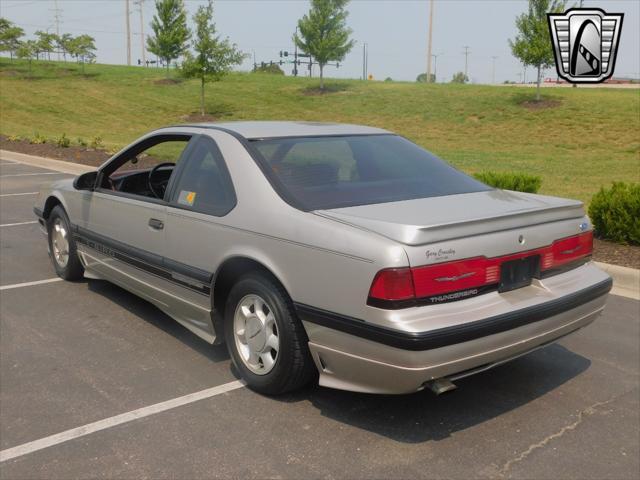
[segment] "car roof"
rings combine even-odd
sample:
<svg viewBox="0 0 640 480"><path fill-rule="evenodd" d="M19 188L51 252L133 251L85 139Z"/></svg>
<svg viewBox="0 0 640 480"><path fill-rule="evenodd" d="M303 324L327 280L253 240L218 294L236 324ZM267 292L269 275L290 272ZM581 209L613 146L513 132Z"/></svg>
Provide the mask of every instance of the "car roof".
<svg viewBox="0 0 640 480"><path fill-rule="evenodd" d="M188 126L203 128L219 128L231 131L250 140L270 138L317 136L367 135L378 134L387 134L391 133L383 129L359 125L331 123L294 121L237 121L237 122L203 123L189 124Z"/></svg>

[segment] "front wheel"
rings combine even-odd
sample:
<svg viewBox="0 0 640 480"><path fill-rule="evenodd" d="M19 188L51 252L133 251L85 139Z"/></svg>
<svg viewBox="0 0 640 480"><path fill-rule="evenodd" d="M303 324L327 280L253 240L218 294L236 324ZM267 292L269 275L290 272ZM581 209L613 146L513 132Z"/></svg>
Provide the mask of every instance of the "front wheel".
<svg viewBox="0 0 640 480"><path fill-rule="evenodd" d="M54 267L57 275L66 280L72 281L83 278L84 270L77 253L75 240L73 238L69 219L64 209L58 205L52 210L47 222L49 249Z"/></svg>
<svg viewBox="0 0 640 480"><path fill-rule="evenodd" d="M316 372L308 347L306 334L294 311L292 303L284 289L266 274L256 272L245 275L232 288L227 300L225 310L225 339L231 358L242 377L253 390L266 394L280 394L301 388L312 380Z"/></svg>

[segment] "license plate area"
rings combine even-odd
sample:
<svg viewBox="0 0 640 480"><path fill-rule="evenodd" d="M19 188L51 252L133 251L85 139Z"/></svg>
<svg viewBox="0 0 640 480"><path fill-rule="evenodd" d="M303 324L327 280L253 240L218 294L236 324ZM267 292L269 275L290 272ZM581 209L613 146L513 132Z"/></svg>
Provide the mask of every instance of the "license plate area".
<svg viewBox="0 0 640 480"><path fill-rule="evenodd" d="M530 285L534 277L538 275L539 271L540 259L540 255L534 255L528 257L504 262L501 266L501 270L499 292L505 292L524 287Z"/></svg>

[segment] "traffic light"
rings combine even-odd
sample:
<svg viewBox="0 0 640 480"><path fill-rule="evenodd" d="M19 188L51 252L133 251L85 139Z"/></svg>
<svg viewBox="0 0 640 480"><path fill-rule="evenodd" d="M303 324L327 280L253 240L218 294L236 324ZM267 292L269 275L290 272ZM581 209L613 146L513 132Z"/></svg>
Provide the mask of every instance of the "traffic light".
<svg viewBox="0 0 640 480"><path fill-rule="evenodd" d="M279 54L279 55L282 59L283 55L283 51L280 51Z"/></svg>

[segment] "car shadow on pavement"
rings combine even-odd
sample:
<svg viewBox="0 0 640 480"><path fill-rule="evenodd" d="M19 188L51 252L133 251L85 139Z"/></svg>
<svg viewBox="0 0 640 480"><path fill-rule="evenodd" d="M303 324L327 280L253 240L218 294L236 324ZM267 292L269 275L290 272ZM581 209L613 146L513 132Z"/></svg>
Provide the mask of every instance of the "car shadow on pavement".
<svg viewBox="0 0 640 480"><path fill-rule="evenodd" d="M493 369L456 381L457 390L438 396L428 391L405 395L376 395L341 391L317 386L311 386L300 391L280 396L268 397L269 401L286 403L307 402L317 409L321 415L336 421L380 435L402 443L419 443L427 441L444 439L455 433L490 420L528 403L552 391L587 370L592 362L558 344L553 344ZM173 320L150 303L119 287L106 281L90 280L87 285L90 291L102 295L153 326L174 337L213 362L229 360L225 345L212 346ZM238 378L238 374L231 365L231 373Z"/></svg>
<svg viewBox="0 0 640 480"><path fill-rule="evenodd" d="M226 361L230 358L224 345L213 346L200 338L157 308L153 304L118 286L107 281L99 280L89 280L87 284L90 291L101 295L153 326L172 336L203 356L214 362Z"/></svg>
<svg viewBox="0 0 640 480"><path fill-rule="evenodd" d="M362 394L340 391L320 387L310 388L302 392L274 398L286 402L308 401L319 410L323 416L404 443L419 443L427 441L444 439L455 433L490 420L515 409L544 395L584 372L591 365L591 361L557 344L553 344L545 348L488 371L456 381L457 390L437 396L429 391L397 396Z"/></svg>

